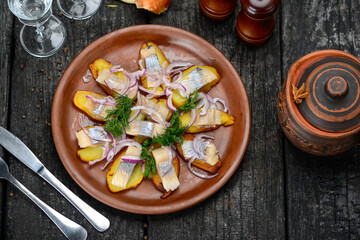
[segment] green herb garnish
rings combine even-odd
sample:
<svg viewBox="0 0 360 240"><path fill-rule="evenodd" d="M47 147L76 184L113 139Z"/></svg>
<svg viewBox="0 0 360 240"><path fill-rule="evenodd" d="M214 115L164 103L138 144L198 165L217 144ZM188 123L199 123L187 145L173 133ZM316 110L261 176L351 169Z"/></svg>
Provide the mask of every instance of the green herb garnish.
<svg viewBox="0 0 360 240"><path fill-rule="evenodd" d="M155 162L150 152L149 151L151 146L155 144L159 144L162 146L170 146L176 143L183 143L184 140L183 135L188 128L188 126L182 126L180 119L180 114L191 110L195 108L198 100L198 92L194 92L183 106L179 108L174 112L172 117L170 121L170 126L166 129L165 133L151 139L147 139L142 145L142 149L141 158L146 160L146 167L144 172L144 176L150 178L152 174L157 174Z"/></svg>
<svg viewBox="0 0 360 240"><path fill-rule="evenodd" d="M146 139L142 144L142 148L141 159L146 159L146 167L144 173L144 177L150 178L152 177L152 173L156 174L157 171L156 168L155 162L150 152L149 151L150 148L152 143L151 139Z"/></svg>
<svg viewBox="0 0 360 240"><path fill-rule="evenodd" d="M197 104L198 100L198 95L199 95L197 91L190 95L188 100L187 101L184 105L177 109L175 113L176 113L180 114L191 110L195 108Z"/></svg>
<svg viewBox="0 0 360 240"><path fill-rule="evenodd" d="M115 137L119 137L120 136L124 133L124 129L129 126L129 122L128 121L131 111L132 103L132 99L127 97L127 96L122 95L118 94L116 96L116 109L114 110L109 111L108 114L105 119L106 121L105 125L105 129L109 132Z"/></svg>

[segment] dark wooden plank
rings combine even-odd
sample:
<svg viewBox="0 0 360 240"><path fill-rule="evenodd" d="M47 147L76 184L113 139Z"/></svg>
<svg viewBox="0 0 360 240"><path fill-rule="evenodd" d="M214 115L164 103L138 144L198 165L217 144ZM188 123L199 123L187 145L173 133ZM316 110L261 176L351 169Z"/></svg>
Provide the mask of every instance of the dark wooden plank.
<svg viewBox="0 0 360 240"><path fill-rule="evenodd" d="M214 23L205 18L199 10L198 1L173 1L170 9L163 16L150 15L150 22L180 27L202 36L213 44L227 56L239 72L246 86L250 98L252 115L252 127L251 138L247 153L239 168L227 184L219 191L204 202L193 207L176 213L158 216L149 216L149 225L148 232L150 239L285 239L285 214L283 185L282 148L278 122L276 116L276 96L281 84L280 62L279 21L276 22L276 29L273 36L265 46L258 48L248 47L241 43L235 32L236 15L222 23Z"/></svg>
<svg viewBox="0 0 360 240"><path fill-rule="evenodd" d="M314 157L295 148L287 139L285 146L287 201L288 211L287 215L288 221L288 231L290 239L358 239L360 235L360 176L359 151L358 147L337 156L327 157ZM283 31L283 79L285 79L289 66L297 59L308 53L318 50L331 48L344 50L360 57L359 31L360 9L359 1L344 0L316 1L307 0L299 2L299 1L282 1Z"/></svg>
<svg viewBox="0 0 360 240"><path fill-rule="evenodd" d="M7 127L8 120L9 102L10 76L11 60L12 38L13 18L11 14L7 9L7 4L0 4L0 21L2 24L2 28L3 34L0 35L0 77L1 81L0 88L0 126ZM5 230L5 210L6 204L4 200L5 198L7 182L3 179L0 183L0 239L3 235ZM0 155L5 161L4 155L4 151L0 146Z"/></svg>
<svg viewBox="0 0 360 240"><path fill-rule="evenodd" d="M12 75L10 130L28 145L50 171L65 185L90 205L109 218L111 225L110 229L104 233L99 233L55 190L13 157L10 158L10 170L22 183L48 204L71 219L84 226L88 232L89 239L109 239L113 237L121 239L141 239L144 233L143 226L145 216L126 213L111 208L95 200L80 188L71 178L63 166L57 154L52 138L50 123L52 100L58 83L65 69L76 55L91 42L105 34L117 29L127 26L146 22L146 13L142 11L136 11L135 7L122 3L116 3L120 7L113 8L107 7L108 4L115 4L111 1L104 1L103 6L97 14L87 21L72 21L64 17L60 17L66 27L68 35L65 45L67 52L62 50L53 56L45 59L34 58L26 53L22 48L19 42L19 32L22 25L17 20L15 30L15 45ZM64 237L52 222L33 204L21 193L9 185L7 196L12 193L14 197L7 197L6 228L5 239L63 239ZM55 3L54 3L54 14L59 15ZM19 64L24 64L24 69L19 68Z"/></svg>

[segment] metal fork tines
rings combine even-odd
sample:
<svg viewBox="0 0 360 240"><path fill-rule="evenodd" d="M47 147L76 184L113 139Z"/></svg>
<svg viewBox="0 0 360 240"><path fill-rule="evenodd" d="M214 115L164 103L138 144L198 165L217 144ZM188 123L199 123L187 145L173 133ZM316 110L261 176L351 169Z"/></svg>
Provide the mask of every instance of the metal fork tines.
<svg viewBox="0 0 360 240"><path fill-rule="evenodd" d="M8 167L5 161L0 157L0 179L5 179L14 185L32 200L55 224L68 239L73 240L81 240L87 238L87 231L83 227L69 219L64 216L46 204L37 197L24 186L15 178L10 174Z"/></svg>

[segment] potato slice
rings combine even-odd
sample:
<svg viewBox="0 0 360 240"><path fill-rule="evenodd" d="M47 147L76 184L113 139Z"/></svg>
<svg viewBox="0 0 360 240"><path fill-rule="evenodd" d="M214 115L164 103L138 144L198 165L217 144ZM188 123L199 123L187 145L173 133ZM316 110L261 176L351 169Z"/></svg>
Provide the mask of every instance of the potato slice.
<svg viewBox="0 0 360 240"><path fill-rule="evenodd" d="M99 113L96 113L95 109L96 109L100 106L99 104L94 102L86 97L88 95L97 99L103 99L107 96L105 96L101 94L89 91L77 91L77 92L74 97L73 101L76 107L77 107L84 112L92 119L96 121L103 122L104 122L107 115L107 110L110 110L115 109L115 106L108 105L104 105L100 110L99 108Z"/></svg>
<svg viewBox="0 0 360 240"><path fill-rule="evenodd" d="M195 133L208 131L216 129L223 125L224 127L229 126L234 124L234 117L220 110L216 110L219 112L220 116L220 121L218 124L204 125L197 125L198 119L201 110L200 108L197 112L197 119L196 119L194 124L185 132L188 133ZM185 113L180 117L180 120L184 127L185 126L189 124L191 120L190 111Z"/></svg>
<svg viewBox="0 0 360 240"><path fill-rule="evenodd" d="M104 150L100 147L102 146L96 146L92 147L89 147L81 149L77 151L77 154L80 159L85 162L88 162L101 158Z"/></svg>
<svg viewBox="0 0 360 240"><path fill-rule="evenodd" d="M100 147L104 145L105 144L101 144L99 145L85 148L77 150L77 154L80 159L85 162L88 162L101 158L104 150ZM144 142L147 138L147 137L140 136L136 136L132 138L132 139L140 143ZM110 149L112 148L110 144ZM90 127L85 127L88 128Z"/></svg>
<svg viewBox="0 0 360 240"><path fill-rule="evenodd" d="M159 105L163 108L165 109L165 107L168 111L168 113L165 119L166 121L170 121L170 118L171 120L173 114L171 110L167 107L166 99L159 99L157 103Z"/></svg>
<svg viewBox="0 0 360 240"><path fill-rule="evenodd" d="M159 191L163 193L163 194L161 197L161 199L164 199L168 197L173 191L168 191L167 193L162 184L162 180L159 174L157 172L156 174L152 174L152 180L155 186ZM177 176L178 177L179 177L180 171L180 162L177 156L173 159L173 164L175 172Z"/></svg>
<svg viewBox="0 0 360 240"><path fill-rule="evenodd" d="M141 167L141 163L137 163L127 183L125 188L122 188L113 184L113 180L115 176L116 178L116 173L122 161L121 158L125 153L125 150L114 162L109 170L107 174L107 184L111 192L119 192L128 189L137 187L142 181L143 179L143 175Z"/></svg>
<svg viewBox="0 0 360 240"><path fill-rule="evenodd" d="M95 79L97 79L100 74L106 69L110 69L113 65L113 64L105 60L100 58L91 63L89 67L94 78ZM98 82L101 88L108 94L114 96L116 96L117 92L108 88L105 84L101 82L101 83ZM123 72L120 71L120 72L113 73L123 81L125 80L125 76L124 76Z"/></svg>
<svg viewBox="0 0 360 240"><path fill-rule="evenodd" d="M195 159L193 163L191 164L194 166L210 173L214 173L222 166L222 162L219 155L218 160L217 164L211 165L208 163L199 159ZM190 160L189 158L185 158L181 144L176 144L177 151L181 158L188 162ZM183 136L186 141L193 141L194 137L193 135L188 134L184 134Z"/></svg>
<svg viewBox="0 0 360 240"><path fill-rule="evenodd" d="M189 68L183 72L183 76L180 82L187 89L187 93L191 93L197 91L206 93L215 85L220 81L220 77L217 71L214 67L208 66L204 66L196 65ZM172 102L175 107L178 108L182 106L187 102L188 98L181 95L179 90L173 90Z"/></svg>
<svg viewBox="0 0 360 240"><path fill-rule="evenodd" d="M139 54L139 60L142 60L144 67L150 72L160 71L162 66L166 67L169 63L165 56L161 50L155 43L149 42L147 43L143 43L140 49ZM155 89L149 85L151 85L148 81L147 77L143 76L142 78L141 76L141 81L142 85L147 89L152 90ZM158 60L159 65L157 66L151 66L151 67L146 65L146 58L150 58L153 57L155 61ZM158 87L156 91L160 94L164 92L164 88L160 86L161 87ZM140 69L141 69L141 65L139 64Z"/></svg>

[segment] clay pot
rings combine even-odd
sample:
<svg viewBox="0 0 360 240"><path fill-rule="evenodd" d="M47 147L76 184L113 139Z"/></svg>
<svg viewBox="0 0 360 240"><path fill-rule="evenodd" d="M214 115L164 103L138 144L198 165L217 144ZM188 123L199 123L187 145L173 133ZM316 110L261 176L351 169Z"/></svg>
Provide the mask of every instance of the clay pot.
<svg viewBox="0 0 360 240"><path fill-rule="evenodd" d="M355 145L360 143L360 60L352 55L342 51L334 50L322 50L307 55L301 58L294 63L289 70L287 79L284 83L278 97L278 115L281 126L285 134L293 144L302 150L312 154L325 156L337 154L346 150ZM305 86L305 90L308 94L301 103L294 103L293 85L299 89L303 83Z"/></svg>

